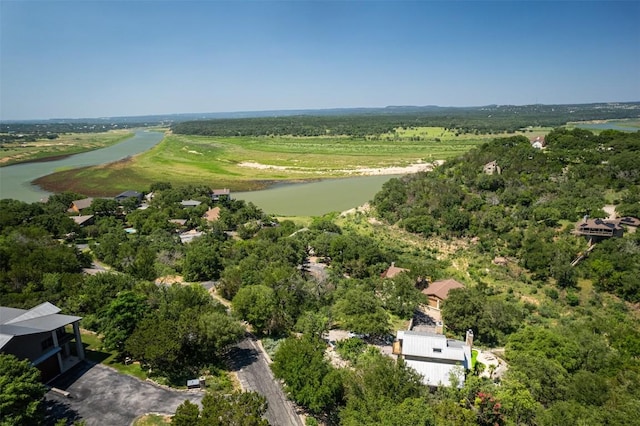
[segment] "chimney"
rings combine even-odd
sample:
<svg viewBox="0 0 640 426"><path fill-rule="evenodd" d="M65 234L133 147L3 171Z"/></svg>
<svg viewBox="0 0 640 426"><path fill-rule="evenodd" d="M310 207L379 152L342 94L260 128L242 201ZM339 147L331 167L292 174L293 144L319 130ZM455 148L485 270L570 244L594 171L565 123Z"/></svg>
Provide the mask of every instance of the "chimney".
<svg viewBox="0 0 640 426"><path fill-rule="evenodd" d="M466 338L465 342L471 349L473 346L473 342L474 334L472 330L470 328L466 333Z"/></svg>
<svg viewBox="0 0 640 426"><path fill-rule="evenodd" d="M443 322L441 321L437 321L436 324L435 329L435 333L438 334L444 334L443 331Z"/></svg>

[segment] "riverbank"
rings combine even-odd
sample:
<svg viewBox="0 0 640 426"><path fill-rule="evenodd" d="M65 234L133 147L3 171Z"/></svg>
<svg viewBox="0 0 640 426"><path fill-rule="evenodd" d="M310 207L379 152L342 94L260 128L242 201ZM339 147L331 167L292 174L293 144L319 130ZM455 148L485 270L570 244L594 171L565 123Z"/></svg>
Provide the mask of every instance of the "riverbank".
<svg viewBox="0 0 640 426"><path fill-rule="evenodd" d="M40 161L11 165L0 169L1 176L0 183L0 198L10 198L22 201L31 202L37 201L49 195L47 191L32 184L33 180L65 170L69 172L78 168L86 168L93 165L108 163L132 156L138 153L146 151L159 143L164 137L164 133L139 129L133 135L127 131L127 138L104 148L93 150L79 154L65 156L54 161ZM54 190L50 192L59 192L67 190L61 187L60 191Z"/></svg>
<svg viewBox="0 0 640 426"><path fill-rule="evenodd" d="M133 137L134 133L127 130L115 130L113 131L98 133L72 133L59 135L58 138L52 140L46 139L42 139L30 142L15 142L3 144L0 154L0 167L6 167L18 164L26 164L40 162L56 161L67 158L73 155L97 150L111 146Z"/></svg>

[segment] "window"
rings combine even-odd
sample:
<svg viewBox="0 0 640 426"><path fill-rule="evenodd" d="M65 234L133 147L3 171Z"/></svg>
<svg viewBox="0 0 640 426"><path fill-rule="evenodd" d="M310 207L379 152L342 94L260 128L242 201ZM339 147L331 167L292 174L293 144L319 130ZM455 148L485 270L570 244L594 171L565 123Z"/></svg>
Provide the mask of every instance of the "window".
<svg viewBox="0 0 640 426"><path fill-rule="evenodd" d="M433 348L433 352L437 353L441 353L442 351L442 349L440 348Z"/></svg>
<svg viewBox="0 0 640 426"><path fill-rule="evenodd" d="M41 344L41 348L43 352L45 351L54 345L52 337L48 337L48 338L42 341Z"/></svg>

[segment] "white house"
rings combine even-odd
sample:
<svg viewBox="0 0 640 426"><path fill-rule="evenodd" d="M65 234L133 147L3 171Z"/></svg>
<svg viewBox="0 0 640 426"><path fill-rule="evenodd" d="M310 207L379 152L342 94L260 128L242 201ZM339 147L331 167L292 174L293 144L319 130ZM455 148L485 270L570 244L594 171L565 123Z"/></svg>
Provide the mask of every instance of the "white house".
<svg viewBox="0 0 640 426"><path fill-rule="evenodd" d="M469 329L466 342L446 338L444 335L426 332L410 331L397 331L397 339L393 347L393 353L404 359L406 365L417 371L423 378L423 383L430 386L451 386L450 378L452 374L458 377L458 386L460 387L464 384L465 372L471 369L471 347L473 343L473 332Z"/></svg>

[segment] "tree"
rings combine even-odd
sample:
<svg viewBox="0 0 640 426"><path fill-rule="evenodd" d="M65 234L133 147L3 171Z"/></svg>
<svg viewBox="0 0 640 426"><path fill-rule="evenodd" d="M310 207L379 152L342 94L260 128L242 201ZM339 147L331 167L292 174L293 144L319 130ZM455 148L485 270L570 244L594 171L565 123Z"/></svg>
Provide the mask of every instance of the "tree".
<svg viewBox="0 0 640 426"><path fill-rule="evenodd" d="M253 329L258 333L263 333L270 334L277 329L275 322L275 318L277 314L277 309L274 290L269 287L262 285L255 285L241 288L233 299L232 303L234 312L252 325Z"/></svg>
<svg viewBox="0 0 640 426"><path fill-rule="evenodd" d="M422 417L419 413L413 411L417 401L406 401L415 398L420 398L426 395L427 389L422 383L421 376L401 360L396 361L383 355L375 349L370 349L359 358L354 370L348 371L344 381L345 385L346 406L340 413L341 424L349 426L366 425L394 424L388 416L390 411L394 411L394 407L404 403L406 408L412 408L412 417L417 417L419 422L426 421L418 424L431 424L429 418ZM425 408L424 404L418 404ZM424 414L429 413L428 409Z"/></svg>
<svg viewBox="0 0 640 426"><path fill-rule="evenodd" d="M442 309L442 317L447 328L459 335L464 334L467 330L472 329L476 338L479 336L478 327L479 319L483 310L483 303L484 297L466 288L458 288L449 291L447 299L443 304Z"/></svg>
<svg viewBox="0 0 640 426"><path fill-rule="evenodd" d="M104 336L103 342L106 348L110 350L115 349L122 356L125 350L125 342L133 333L138 323L144 316L148 309L145 296L133 291L122 291L111 301L102 317L101 329Z"/></svg>
<svg viewBox="0 0 640 426"><path fill-rule="evenodd" d="M177 329L173 321L154 315L143 320L125 343L125 350L133 357L157 372L171 372L182 369L184 360L181 356L181 352L182 343Z"/></svg>
<svg viewBox="0 0 640 426"><path fill-rule="evenodd" d="M394 314L402 318L409 318L413 315L415 310L421 302L424 302L424 295L415 287L415 280L405 273L391 279L382 279L378 281L377 286L383 301L384 307Z"/></svg>
<svg viewBox="0 0 640 426"><path fill-rule="evenodd" d="M171 420L171 424L175 426L193 426L198 424L200 414L200 410L198 406L186 399L183 403L178 406L174 415Z"/></svg>
<svg viewBox="0 0 640 426"><path fill-rule="evenodd" d="M95 198L91 204L90 209L95 215L104 216L114 216L118 211L119 206L117 201L113 199L101 198Z"/></svg>
<svg viewBox="0 0 640 426"><path fill-rule="evenodd" d="M535 415L536 411L540 409L540 404L536 402L530 392L522 382L517 379L517 375L512 374L506 379L502 381L502 384L497 394L498 399L501 401L504 411L510 420L512 420L516 425L525 424L530 424Z"/></svg>
<svg viewBox="0 0 640 426"><path fill-rule="evenodd" d="M44 420L44 409L41 402L47 390L40 381L40 372L37 368L32 366L28 360L21 360L10 354L0 354L0 424L4 426L18 425L42 424Z"/></svg>
<svg viewBox="0 0 640 426"><path fill-rule="evenodd" d="M199 425L206 426L269 426L268 421L262 418L268 407L267 402L265 397L255 392L235 392L230 395L224 395L217 393L207 393L201 402L203 406Z"/></svg>
<svg viewBox="0 0 640 426"><path fill-rule="evenodd" d="M315 413L319 413L330 410L340 402L342 394L342 383L338 371L334 369L324 355L326 344L320 339L310 336L303 336L302 338L290 337L282 343L274 357L272 367L275 376L285 382L285 389L292 399Z"/></svg>
<svg viewBox="0 0 640 426"><path fill-rule="evenodd" d="M223 246L220 241L204 236L187 245L186 254L183 265L183 275L187 281L202 281L218 279L223 268L221 252Z"/></svg>
<svg viewBox="0 0 640 426"><path fill-rule="evenodd" d="M347 290L345 294L336 301L334 305L334 311L336 316L342 323L344 327L357 333L377 335L383 335L387 333L389 329L388 315L381 306L381 302L376 295L362 287L355 287Z"/></svg>

